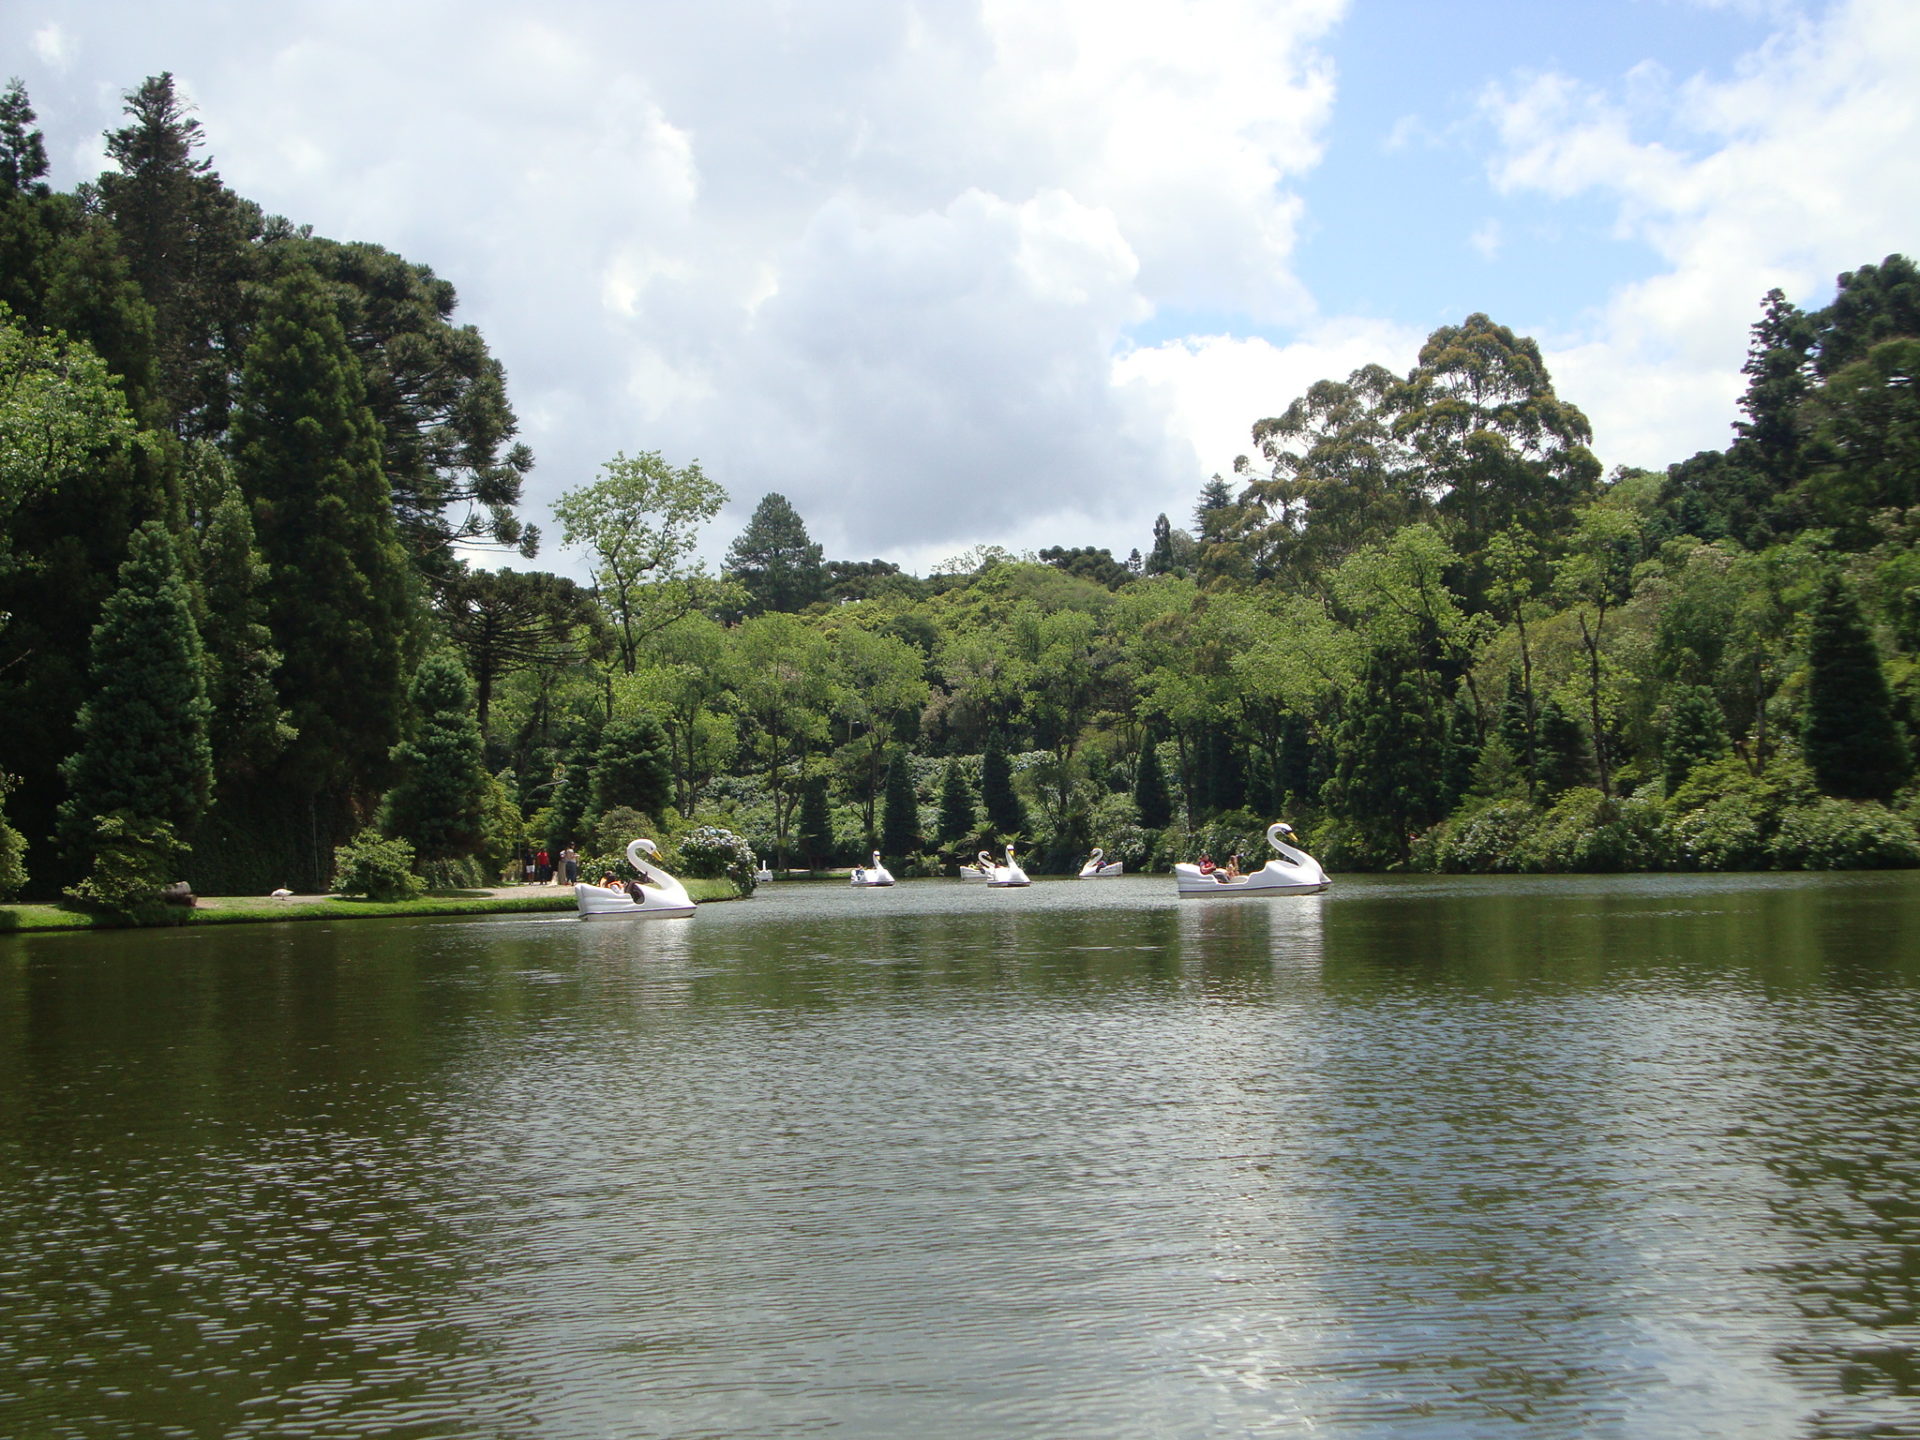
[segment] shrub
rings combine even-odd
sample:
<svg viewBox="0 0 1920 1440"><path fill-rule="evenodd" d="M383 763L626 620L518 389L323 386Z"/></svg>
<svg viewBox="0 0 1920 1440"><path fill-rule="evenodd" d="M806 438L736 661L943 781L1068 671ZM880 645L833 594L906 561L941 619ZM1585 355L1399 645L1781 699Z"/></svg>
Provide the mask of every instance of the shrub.
<svg viewBox="0 0 1920 1440"><path fill-rule="evenodd" d="M1446 871L1468 873L1513 873L1522 868L1520 856L1528 850L1533 833L1543 819L1542 811L1524 800L1512 799L1488 804L1467 815L1453 819L1437 829L1429 846L1421 847L1431 855L1434 867Z"/></svg>
<svg viewBox="0 0 1920 1440"><path fill-rule="evenodd" d="M160 891L170 882L172 870L185 849L170 824L117 813L96 817L92 842L94 861L87 878L65 891L70 897L142 924L184 920L184 911L161 902Z"/></svg>
<svg viewBox="0 0 1920 1440"><path fill-rule="evenodd" d="M467 890L487 888L493 881L488 877L486 863L474 855L454 858L424 861L420 866L420 875L426 888L430 890Z"/></svg>
<svg viewBox="0 0 1920 1440"><path fill-rule="evenodd" d="M376 901L398 901L416 899L425 890L425 882L413 872L414 849L406 840L385 838L372 826L334 850L334 874L332 889L343 896L363 895Z"/></svg>
<svg viewBox="0 0 1920 1440"><path fill-rule="evenodd" d="M1778 868L1816 870L1903 868L1920 866L1920 839L1910 822L1881 804L1823 797L1810 804L1792 807L1784 812L1771 846L1771 858Z"/></svg>
<svg viewBox="0 0 1920 1440"><path fill-rule="evenodd" d="M24 835L6 822L4 808L0 808L0 900L10 900L25 884L27 877L24 862L26 844ZM18 779L0 771L0 806Z"/></svg>
<svg viewBox="0 0 1920 1440"><path fill-rule="evenodd" d="M753 894L758 863L751 847L744 838L722 827L708 825L695 828L679 839L678 848L688 875L701 878L728 878L742 897Z"/></svg>

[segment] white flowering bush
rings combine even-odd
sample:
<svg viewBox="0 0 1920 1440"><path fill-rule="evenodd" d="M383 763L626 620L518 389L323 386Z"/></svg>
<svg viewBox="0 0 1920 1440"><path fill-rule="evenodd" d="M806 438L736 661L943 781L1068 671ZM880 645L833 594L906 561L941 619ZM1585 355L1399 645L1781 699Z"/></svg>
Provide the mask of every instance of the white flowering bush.
<svg viewBox="0 0 1920 1440"><path fill-rule="evenodd" d="M703 878L726 877L743 897L753 894L758 863L750 844L745 838L726 828L707 825L696 828L679 837L678 848L688 875Z"/></svg>

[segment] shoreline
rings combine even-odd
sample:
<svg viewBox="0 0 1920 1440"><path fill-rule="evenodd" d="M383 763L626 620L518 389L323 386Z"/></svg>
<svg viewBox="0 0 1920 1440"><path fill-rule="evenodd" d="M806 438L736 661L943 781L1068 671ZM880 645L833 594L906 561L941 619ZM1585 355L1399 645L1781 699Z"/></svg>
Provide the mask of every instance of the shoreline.
<svg viewBox="0 0 1920 1440"><path fill-rule="evenodd" d="M301 895L288 897L202 896L180 921L181 925L298 923L322 920L393 918L429 918L497 914L574 912L575 902L571 887L518 885L478 890L429 892L416 900L380 901L331 895ZM171 926L138 926L104 915L50 903L0 904L0 935L164 928ZM682 878L682 882L698 904L720 903L740 898L726 879Z"/></svg>

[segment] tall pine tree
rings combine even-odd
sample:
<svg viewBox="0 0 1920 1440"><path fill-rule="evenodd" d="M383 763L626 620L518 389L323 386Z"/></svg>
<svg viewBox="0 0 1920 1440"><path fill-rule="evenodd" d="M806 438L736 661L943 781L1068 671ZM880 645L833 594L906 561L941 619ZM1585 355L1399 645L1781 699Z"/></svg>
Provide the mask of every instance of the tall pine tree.
<svg viewBox="0 0 1920 1440"><path fill-rule="evenodd" d="M973 832L975 824L975 808L973 796L958 761L949 758L943 773L937 824L937 841L943 845L951 845L967 839Z"/></svg>
<svg viewBox="0 0 1920 1440"><path fill-rule="evenodd" d="M1157 745L1150 737L1143 746L1135 777L1134 798L1142 826L1151 830L1163 829L1172 822L1173 812Z"/></svg>
<svg viewBox="0 0 1920 1440"><path fill-rule="evenodd" d="M1911 771L1910 752L1895 718L1878 651L1851 590L1836 577L1828 577L1811 612L1806 697L1802 736L1805 757L1822 792L1845 798L1889 800Z"/></svg>
<svg viewBox="0 0 1920 1440"><path fill-rule="evenodd" d="M826 580L821 546L811 542L803 520L783 496L772 492L761 499L744 531L730 546L723 571L742 585L749 598L747 613L755 615L772 611L796 612L824 597Z"/></svg>
<svg viewBox="0 0 1920 1440"><path fill-rule="evenodd" d="M283 652L279 690L297 733L282 768L289 782L311 795L350 799L378 788L398 733L419 602L395 528L382 470L377 428L364 402L361 377L327 293L313 274L296 270L279 280L268 295L244 365L233 423L235 466L243 491L252 502L258 546L267 565L270 627Z"/></svg>
<svg viewBox="0 0 1920 1440"><path fill-rule="evenodd" d="M483 814L490 784L483 765L481 737L473 712L472 684L457 655L442 649L423 658L410 687L411 735L393 750L400 777L386 800L385 829L412 842L420 861L447 861L478 853L483 839Z"/></svg>
<svg viewBox="0 0 1920 1440"><path fill-rule="evenodd" d="M201 643L193 622L191 600L174 542L159 521L149 521L133 534L116 590L107 601L93 635L90 659L91 694L78 716L79 748L62 768L70 793L60 812L61 833L73 850L90 855L103 817L116 816L138 829L161 825L184 832L199 820L211 798L212 766Z"/></svg>
<svg viewBox="0 0 1920 1440"><path fill-rule="evenodd" d="M880 845L884 857L890 862L901 862L922 848L923 843L911 763L906 751L896 750L888 767L883 800Z"/></svg>
<svg viewBox="0 0 1920 1440"><path fill-rule="evenodd" d="M1004 839L1024 832L1027 821L1024 807L1013 786L1011 766L1003 744L996 735L989 740L982 758L981 777L982 803L988 824Z"/></svg>

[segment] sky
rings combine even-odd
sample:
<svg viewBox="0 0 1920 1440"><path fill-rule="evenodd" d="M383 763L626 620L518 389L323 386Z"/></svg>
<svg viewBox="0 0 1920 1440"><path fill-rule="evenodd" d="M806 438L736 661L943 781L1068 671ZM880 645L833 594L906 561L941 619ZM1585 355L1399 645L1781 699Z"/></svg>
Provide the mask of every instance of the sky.
<svg viewBox="0 0 1920 1440"><path fill-rule="evenodd" d="M1375 362L1405 372L1428 332L1478 311L1540 342L1560 394L1589 415L1602 464L1658 467L1728 441L1749 328L1771 286L1807 307L1826 303L1839 272L1920 246L1920 7L1909 0L895 0L550 0L538 6L494 0L139 0L9 0L0 13L0 71L26 82L61 189L98 174L127 90L166 70L195 107L215 168L236 192L331 239L372 241L435 269L501 361L535 463L521 509L547 536L535 565L585 577L584 557L563 549L548 506L618 452L698 462L731 497L702 544L715 562L766 493L784 494L832 559L884 558L922 575L977 545L1148 548L1157 513L1187 525L1202 485L1251 449L1249 430L1317 381Z"/></svg>

